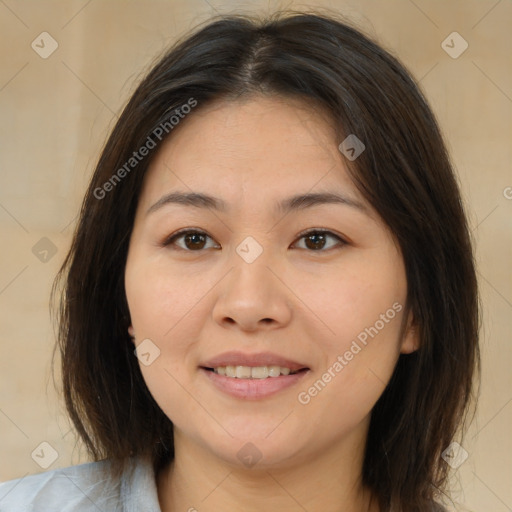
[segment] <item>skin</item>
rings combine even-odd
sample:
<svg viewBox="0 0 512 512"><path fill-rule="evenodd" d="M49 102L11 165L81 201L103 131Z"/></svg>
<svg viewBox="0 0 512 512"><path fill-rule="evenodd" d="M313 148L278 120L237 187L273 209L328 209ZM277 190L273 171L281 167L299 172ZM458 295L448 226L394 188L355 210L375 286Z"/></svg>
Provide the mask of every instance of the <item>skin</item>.
<svg viewBox="0 0 512 512"><path fill-rule="evenodd" d="M124 280L132 324L129 330L136 346L149 337L161 353L149 366L139 363L148 389L174 426L176 459L156 476L161 511L269 510L321 512L379 510L361 483L361 466L371 411L391 376L399 355L418 348L411 317L404 318L407 288L403 259L391 233L350 180L332 125L324 111L293 99L253 96L247 99L200 106L176 127L151 164L144 181L131 237ZM216 389L197 367L204 361L228 350L271 351L307 365L311 370L299 383L265 399L247 400L231 397ZM298 393L309 389L366 328L372 326L395 303L404 306L307 405L298 402ZM274 212L274 203L295 194L322 191L339 192L361 203L363 210L341 204L323 204L284 215ZM148 208L166 194L175 190L208 193L229 203L227 213L171 203L146 215ZM254 262L248 264L235 250L248 235L254 238L264 250ZM197 238L186 245L184 236L165 247L162 242L181 228L194 228L207 234L198 250ZM308 244L301 231L321 227L346 240L344 244L330 234L322 243ZM262 457L253 467L247 467L236 455L250 441Z"/></svg>

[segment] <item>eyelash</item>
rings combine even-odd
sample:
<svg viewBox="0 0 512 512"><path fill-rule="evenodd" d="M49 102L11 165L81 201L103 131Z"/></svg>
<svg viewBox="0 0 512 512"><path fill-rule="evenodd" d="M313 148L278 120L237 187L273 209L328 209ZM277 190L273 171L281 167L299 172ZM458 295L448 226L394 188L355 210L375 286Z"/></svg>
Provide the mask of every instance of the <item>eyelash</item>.
<svg viewBox="0 0 512 512"><path fill-rule="evenodd" d="M301 232L298 236L297 241L309 235L314 234L318 234L329 235L337 239L340 243L337 248L336 246L327 249L318 249L320 250L304 249L310 252L327 252L334 249L342 247L348 243L346 240L328 230L320 228L311 229ZM174 244L176 240L183 237L188 234L193 234L204 235L213 240L206 232L200 230L185 228L178 231L166 238L160 245L162 247L167 247ZM193 253L194 252L202 252L207 249L192 250L180 247L176 250Z"/></svg>

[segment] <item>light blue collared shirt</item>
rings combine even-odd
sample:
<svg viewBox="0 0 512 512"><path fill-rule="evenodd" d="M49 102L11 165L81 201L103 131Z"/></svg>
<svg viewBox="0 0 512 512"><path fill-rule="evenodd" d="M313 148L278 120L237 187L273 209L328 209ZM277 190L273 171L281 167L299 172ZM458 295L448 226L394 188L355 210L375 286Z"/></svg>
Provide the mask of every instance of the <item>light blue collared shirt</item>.
<svg viewBox="0 0 512 512"><path fill-rule="evenodd" d="M53 470L0 483L0 512L161 512L159 504L154 472L151 463L145 459L133 457L119 480L113 481L107 471L109 464L108 459L97 462L92 462Z"/></svg>
<svg viewBox="0 0 512 512"><path fill-rule="evenodd" d="M0 512L161 512L159 504L154 472L150 462L142 459L133 457L119 480L113 481L106 471L109 464L108 460L71 466L0 483ZM427 512L446 512L445 508L433 503Z"/></svg>

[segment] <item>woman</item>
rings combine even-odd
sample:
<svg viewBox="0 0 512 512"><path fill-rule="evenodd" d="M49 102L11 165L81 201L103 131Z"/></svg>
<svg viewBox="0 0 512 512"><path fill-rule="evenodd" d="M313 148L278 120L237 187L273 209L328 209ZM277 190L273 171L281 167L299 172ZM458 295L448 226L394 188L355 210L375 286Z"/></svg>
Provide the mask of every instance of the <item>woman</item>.
<svg viewBox="0 0 512 512"><path fill-rule="evenodd" d="M0 510L138 510L157 511L194 510L423 511L440 510L448 471L445 452L463 423L472 395L473 376L478 367L478 298L470 238L457 184L435 118L410 75L394 57L336 16L279 13L264 21L234 15L214 20L174 46L150 71L126 106L106 144L87 191L72 246L53 288L63 281L59 337L66 407L94 462L19 479L0 485Z"/></svg>

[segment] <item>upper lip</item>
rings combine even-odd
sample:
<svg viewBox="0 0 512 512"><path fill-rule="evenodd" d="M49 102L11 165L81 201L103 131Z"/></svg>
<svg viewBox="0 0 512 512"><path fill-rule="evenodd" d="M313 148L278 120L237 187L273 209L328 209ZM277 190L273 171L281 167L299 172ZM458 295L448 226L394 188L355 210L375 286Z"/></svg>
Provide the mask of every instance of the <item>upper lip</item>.
<svg viewBox="0 0 512 512"><path fill-rule="evenodd" d="M288 368L292 371L302 370L300 369L308 368L307 365L301 363L270 352L263 352L250 354L238 351L229 351L218 355L199 365L202 367L209 368L213 368L229 366L247 366L251 367L266 366L278 366Z"/></svg>

